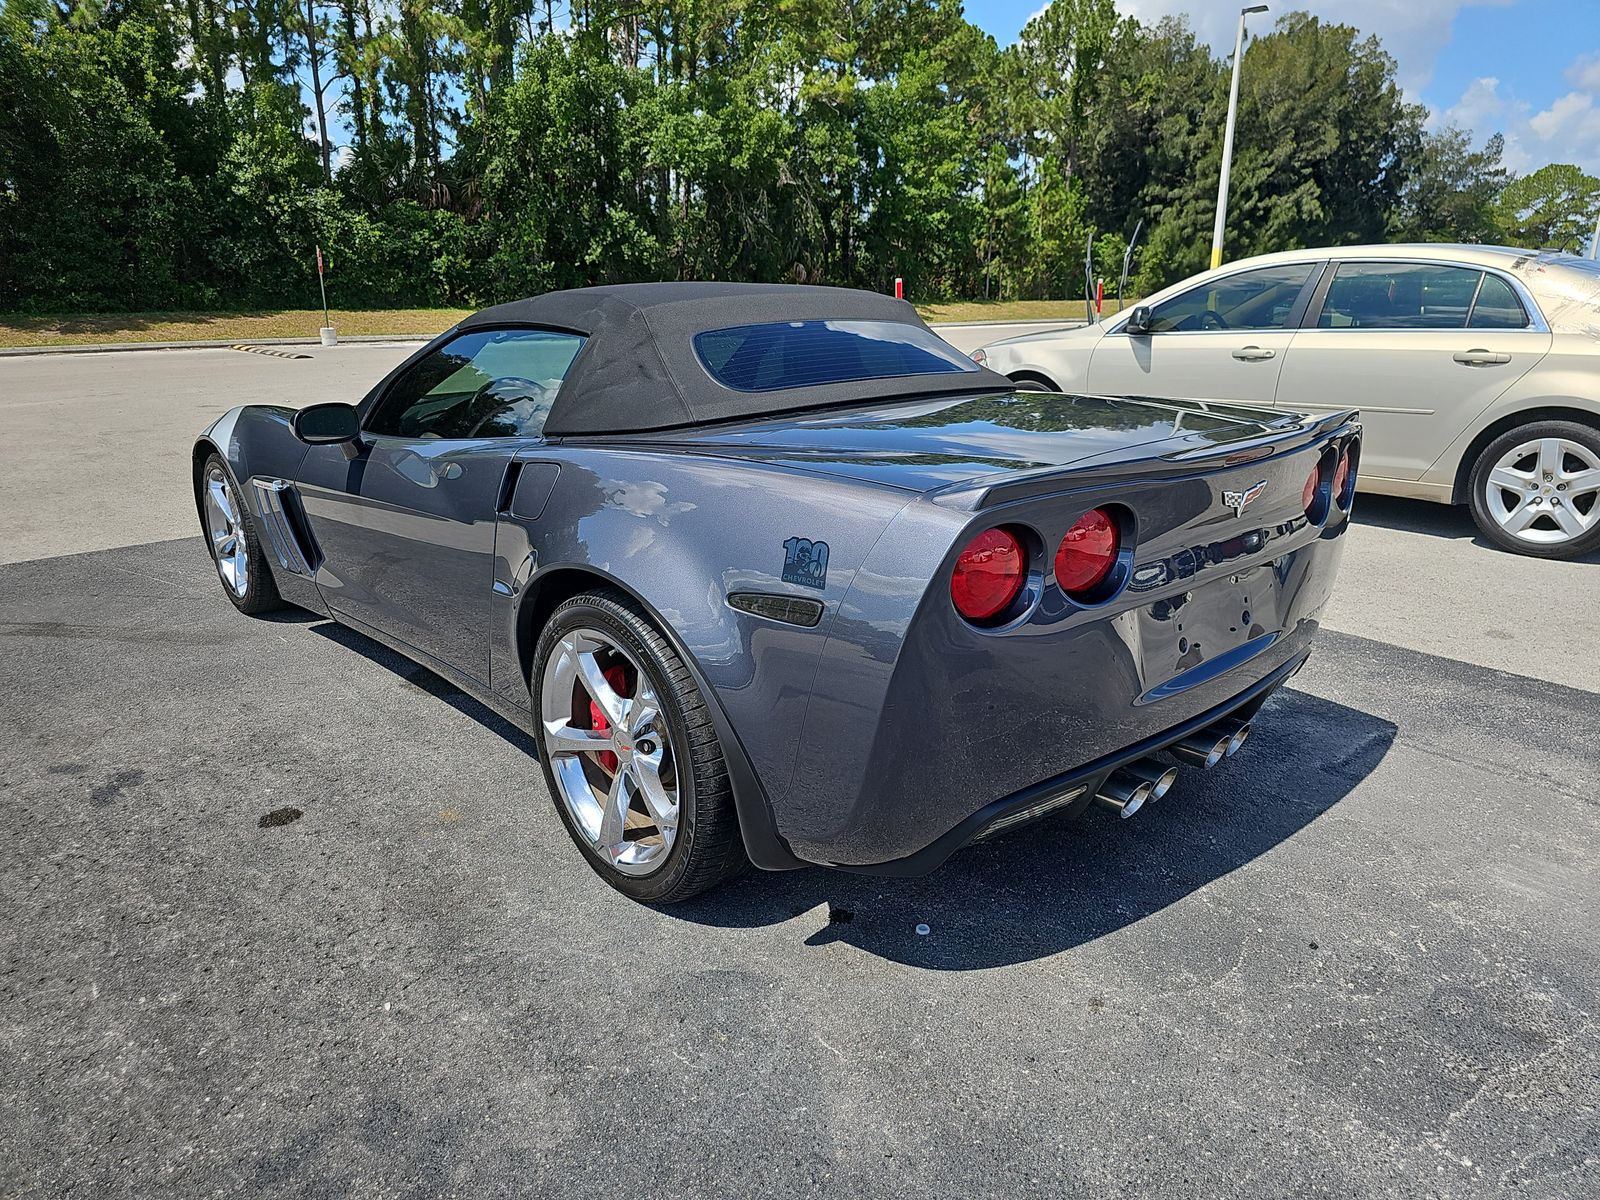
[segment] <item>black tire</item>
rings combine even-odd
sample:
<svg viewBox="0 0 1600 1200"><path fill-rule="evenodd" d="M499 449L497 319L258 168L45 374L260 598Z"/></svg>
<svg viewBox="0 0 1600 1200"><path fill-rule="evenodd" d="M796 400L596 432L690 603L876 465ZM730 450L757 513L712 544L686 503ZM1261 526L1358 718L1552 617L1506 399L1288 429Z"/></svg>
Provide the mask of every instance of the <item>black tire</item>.
<svg viewBox="0 0 1600 1200"><path fill-rule="evenodd" d="M1526 541L1502 528L1489 508L1490 474L1501 458L1522 444L1543 439L1561 439L1579 444L1600 458L1600 432L1588 425L1562 420L1540 420L1516 427L1497 437L1484 448L1472 466L1468 482L1468 504L1472 517L1485 538L1502 549L1529 556L1550 559L1567 559L1582 556L1600 548L1600 521L1585 532L1564 542L1544 543ZM1600 507L1600 496L1578 497L1578 503ZM1555 528L1548 517L1541 522L1546 528ZM1552 498L1570 502L1558 492ZM1587 516L1594 508L1581 510Z"/></svg>
<svg viewBox="0 0 1600 1200"><path fill-rule="evenodd" d="M537 717L548 658L561 638L578 627L603 633L628 652L649 678L666 720L676 759L686 747L692 769L677 768L679 820L676 840L660 865L646 875L627 875L605 859L576 826L558 788L541 720L539 727L541 769L557 813L589 865L611 886L639 903L670 904L693 897L748 869L723 752L705 701L676 650L628 597L608 589L581 593L558 606L539 635L534 657L532 700Z"/></svg>
<svg viewBox="0 0 1600 1200"><path fill-rule="evenodd" d="M1020 373L1009 376L1016 385L1018 391L1056 392L1062 391L1054 382L1044 377L1028 373Z"/></svg>
<svg viewBox="0 0 1600 1200"><path fill-rule="evenodd" d="M205 461L197 478L196 496L207 547L225 594L239 611L248 615L258 615L287 607L279 593L248 506L243 501L243 492L220 454L212 453ZM245 590L241 593L231 585L224 574L216 545L207 526L204 493L208 480L214 471L219 471L230 487L237 506L246 552Z"/></svg>

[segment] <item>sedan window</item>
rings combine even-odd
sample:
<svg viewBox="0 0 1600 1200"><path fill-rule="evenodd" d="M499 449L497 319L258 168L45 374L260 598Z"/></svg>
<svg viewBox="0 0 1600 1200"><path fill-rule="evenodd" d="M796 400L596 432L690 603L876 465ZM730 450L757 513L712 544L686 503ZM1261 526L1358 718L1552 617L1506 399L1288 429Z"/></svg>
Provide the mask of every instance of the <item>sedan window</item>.
<svg viewBox="0 0 1600 1200"><path fill-rule="evenodd" d="M1285 329L1303 288L1317 263L1292 263L1252 270L1212 280L1154 306L1150 323L1151 332Z"/></svg>
<svg viewBox="0 0 1600 1200"><path fill-rule="evenodd" d="M1499 276L1485 274L1468 322L1469 328L1496 329L1525 329L1528 324L1527 314L1511 285Z"/></svg>
<svg viewBox="0 0 1600 1200"><path fill-rule="evenodd" d="M536 436L540 433L560 385L585 339L578 335L552 330L486 330L461 335L418 362L390 388L369 416L365 428L371 434L410 437L451 439Z"/></svg>
<svg viewBox="0 0 1600 1200"><path fill-rule="evenodd" d="M1484 272L1475 269L1433 264L1397 263L1341 263L1325 297L1317 327L1403 330L1464 329Z"/></svg>

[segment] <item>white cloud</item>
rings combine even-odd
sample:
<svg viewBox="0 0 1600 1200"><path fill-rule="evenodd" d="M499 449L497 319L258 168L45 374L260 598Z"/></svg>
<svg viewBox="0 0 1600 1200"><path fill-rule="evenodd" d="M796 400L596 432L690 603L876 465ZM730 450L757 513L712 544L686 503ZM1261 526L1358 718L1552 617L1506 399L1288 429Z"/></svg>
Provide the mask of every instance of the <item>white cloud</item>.
<svg viewBox="0 0 1600 1200"><path fill-rule="evenodd" d="M1383 46L1397 61L1397 79L1412 97L1431 79L1437 54L1449 40L1456 12L1469 7L1497 7L1509 5L1515 0L1280 0L1269 13L1253 14L1249 19L1252 35L1269 32L1280 15L1293 11L1307 11L1327 22L1353 25L1362 35L1377 34ZM1231 56L1241 4L1210 1L1198 6L1191 0L1118 0L1118 10L1149 24L1167 15L1186 15L1197 36L1221 56Z"/></svg>
<svg viewBox="0 0 1600 1200"><path fill-rule="evenodd" d="M1513 105L1500 94L1500 79L1491 76L1475 79L1463 93L1459 100L1448 109L1433 113L1430 123L1436 127L1453 126L1470 130L1495 128L1504 123L1506 116Z"/></svg>
<svg viewBox="0 0 1600 1200"><path fill-rule="evenodd" d="M1433 117L1434 126L1454 125L1474 132L1479 142L1495 131L1505 134L1504 164L1518 173L1526 173L1552 162L1573 162L1590 174L1600 175L1600 94L1593 90L1575 90L1564 95L1539 112L1532 105L1504 92L1498 79L1487 77L1474 80L1454 105ZM1600 64L1588 64L1580 57L1565 74L1569 80L1582 81L1588 72L1600 72Z"/></svg>
<svg viewBox="0 0 1600 1200"><path fill-rule="evenodd" d="M1592 92L1600 92L1600 51L1580 56L1568 67L1565 76L1570 84L1581 90Z"/></svg>
<svg viewBox="0 0 1600 1200"><path fill-rule="evenodd" d="M1572 92L1555 101L1550 108L1529 119L1529 126L1542 139L1548 141L1568 130L1576 128L1586 123L1588 118L1595 115L1593 99L1588 93Z"/></svg>

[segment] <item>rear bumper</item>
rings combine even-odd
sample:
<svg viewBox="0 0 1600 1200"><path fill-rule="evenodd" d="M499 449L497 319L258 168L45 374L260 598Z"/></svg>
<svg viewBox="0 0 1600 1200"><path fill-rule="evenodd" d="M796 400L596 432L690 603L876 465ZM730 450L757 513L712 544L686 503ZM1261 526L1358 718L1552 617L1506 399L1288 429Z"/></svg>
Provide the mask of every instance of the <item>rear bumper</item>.
<svg viewBox="0 0 1600 1200"><path fill-rule="evenodd" d="M1265 695L1307 657L1335 576L1347 517L1327 528L1309 528L1303 520L1214 542L1204 549L1205 567L1194 569L1186 549L1147 563L1123 596L1098 608L1074 607L1049 591L1023 623L992 630L975 629L961 621L937 584L901 640L887 622L858 619L837 621L813 689L792 787L772 806L779 835L798 857L818 864L869 869L906 861L926 870L994 818L995 808L1073 780L1091 780Z"/></svg>
<svg viewBox="0 0 1600 1200"><path fill-rule="evenodd" d="M1095 793L1115 770L1173 745L1189 735L1228 718L1249 720L1272 694L1302 667L1311 653L1307 648L1231 699L1158 733L1068 772L992 802L955 825L919 851L901 858L874 864L830 864L841 870L865 874L900 877L927 875L942 865L950 856L995 826L1006 824L1008 819L1059 798L1062 803L1047 810L1053 814L1079 814L1091 804Z"/></svg>

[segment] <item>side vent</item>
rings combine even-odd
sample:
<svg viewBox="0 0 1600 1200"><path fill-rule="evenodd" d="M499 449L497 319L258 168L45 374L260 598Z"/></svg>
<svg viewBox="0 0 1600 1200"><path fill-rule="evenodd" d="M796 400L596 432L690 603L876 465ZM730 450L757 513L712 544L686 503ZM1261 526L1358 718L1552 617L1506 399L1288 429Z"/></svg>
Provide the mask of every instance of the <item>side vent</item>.
<svg viewBox="0 0 1600 1200"><path fill-rule="evenodd" d="M806 598L760 593L734 593L727 597L727 605L741 611L780 622L803 627L815 627L820 621L824 607L821 601Z"/></svg>
<svg viewBox="0 0 1600 1200"><path fill-rule="evenodd" d="M503 515L510 512L513 499L524 464L519 460L514 460L507 466L496 503L496 512Z"/></svg>
<svg viewBox="0 0 1600 1200"><path fill-rule="evenodd" d="M293 484L281 479L252 479L252 483L258 492L258 508L261 515L263 540L280 568L301 576L311 576L320 562L320 554L312 537Z"/></svg>

